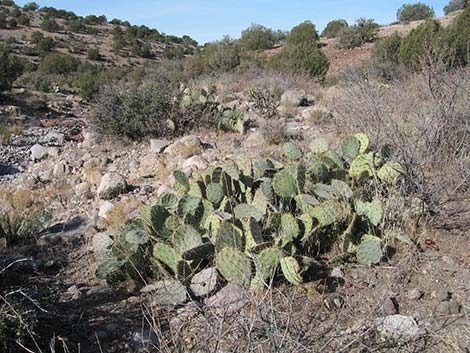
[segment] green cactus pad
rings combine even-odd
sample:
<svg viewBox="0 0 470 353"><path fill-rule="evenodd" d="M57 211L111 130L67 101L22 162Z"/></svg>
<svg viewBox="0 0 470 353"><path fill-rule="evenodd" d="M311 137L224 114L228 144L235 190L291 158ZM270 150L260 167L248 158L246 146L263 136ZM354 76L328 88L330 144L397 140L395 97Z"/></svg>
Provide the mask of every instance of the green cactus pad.
<svg viewBox="0 0 470 353"><path fill-rule="evenodd" d="M351 163L349 171L349 174L356 179L360 181L361 180L369 178L373 176L375 172L374 165L374 156L371 152L367 154L361 154L356 157Z"/></svg>
<svg viewBox="0 0 470 353"><path fill-rule="evenodd" d="M282 215L281 220L281 228L283 236L282 246L283 244L283 246L290 242L293 242L300 234L300 230L299 225L296 218L291 214L287 213Z"/></svg>
<svg viewBox="0 0 470 353"><path fill-rule="evenodd" d="M355 203L355 209L358 215L367 217L371 224L375 226L379 225L382 219L383 215L383 211L382 204L380 200L376 198L371 202L363 202L358 199Z"/></svg>
<svg viewBox="0 0 470 353"><path fill-rule="evenodd" d="M313 184L312 189L313 193L319 198L325 200L333 200L338 199L336 195L335 190L332 186L320 183L318 183L314 185Z"/></svg>
<svg viewBox="0 0 470 353"><path fill-rule="evenodd" d="M181 254L198 247L203 245L202 237L195 228L190 225L184 224L176 231L173 237L173 245L176 250Z"/></svg>
<svg viewBox="0 0 470 353"><path fill-rule="evenodd" d="M256 258L255 263L256 272L257 276L264 281L269 283L270 279L274 277L279 266L281 261L285 256L282 250L277 248L267 248L260 253Z"/></svg>
<svg viewBox="0 0 470 353"><path fill-rule="evenodd" d="M123 231L123 234L125 234L125 239L127 243L135 245L142 245L146 244L149 240L149 238L148 234L139 224L132 222L128 222L125 227Z"/></svg>
<svg viewBox="0 0 470 353"><path fill-rule="evenodd" d="M299 160L302 156L302 152L298 144L294 142L289 142L284 145L284 147L283 152L285 157L290 160L294 161Z"/></svg>
<svg viewBox="0 0 470 353"><path fill-rule="evenodd" d="M287 281L294 285L298 285L302 284L303 280L300 274L300 266L296 259L293 257L285 257L280 260L280 263L282 271L282 272Z"/></svg>
<svg viewBox="0 0 470 353"><path fill-rule="evenodd" d="M175 188L178 193L182 195L186 194L189 190L190 187L189 180L185 173L181 171L177 170L173 173L175 180Z"/></svg>
<svg viewBox="0 0 470 353"><path fill-rule="evenodd" d="M177 209L179 198L178 196L172 193L164 193L159 196L159 197L157 201L157 204L163 207L168 211L171 212L175 212Z"/></svg>
<svg viewBox="0 0 470 353"><path fill-rule="evenodd" d="M335 194L344 199L348 200L352 198L353 196L353 192L350 186L345 182L341 180L332 179L330 184L335 193Z"/></svg>
<svg viewBox="0 0 470 353"><path fill-rule="evenodd" d="M240 219L246 219L253 218L258 222L260 222L264 217L263 213L260 210L253 206L248 204L243 203L236 206L233 211L235 218Z"/></svg>
<svg viewBox="0 0 470 353"><path fill-rule="evenodd" d="M283 198L292 198L296 196L298 192L298 188L297 183L293 175L287 170L282 170L277 173L274 177L273 182L273 189L277 195Z"/></svg>
<svg viewBox="0 0 470 353"><path fill-rule="evenodd" d="M224 190L224 186L223 188L222 184L216 183L210 183L207 187L206 193L207 195L207 199L214 204L217 205L222 201L225 195Z"/></svg>
<svg viewBox="0 0 470 353"><path fill-rule="evenodd" d="M332 200L323 202L319 205L313 208L310 214L314 219L316 219L321 227L324 227L336 224L340 224L344 222L350 214L350 209L346 206L348 205Z"/></svg>
<svg viewBox="0 0 470 353"><path fill-rule="evenodd" d="M96 277L100 279L104 280L110 285L115 284L123 280L125 277L122 269L126 261L120 261L116 259L108 259L100 263L95 272Z"/></svg>
<svg viewBox="0 0 470 353"><path fill-rule="evenodd" d="M360 142L360 146L359 153L362 154L366 153L368 149L369 145L369 138L367 134L362 133L359 133L354 135L354 137Z"/></svg>
<svg viewBox="0 0 470 353"><path fill-rule="evenodd" d="M201 199L198 197L190 196L186 196L180 199L178 206L178 215L183 216L189 215L194 216L198 214L199 211L200 213Z"/></svg>
<svg viewBox="0 0 470 353"><path fill-rule="evenodd" d="M242 250L244 249L245 241L243 231L231 223L225 221L221 223L217 236L216 241L216 251L220 251L225 248L228 247L236 248Z"/></svg>
<svg viewBox="0 0 470 353"><path fill-rule="evenodd" d="M268 200L265 194L261 188L256 190L252 203L253 206L260 211L263 215L267 215L268 205Z"/></svg>
<svg viewBox="0 0 470 353"><path fill-rule="evenodd" d="M346 162L351 163L359 154L361 148L361 144L359 140L355 137L354 136L350 136L345 138L342 142L341 147L340 147L343 158Z"/></svg>
<svg viewBox="0 0 470 353"><path fill-rule="evenodd" d="M178 262L182 260L181 256L172 246L162 243L155 243L153 250L153 256L162 263L167 266L175 273L177 273Z"/></svg>
<svg viewBox="0 0 470 353"><path fill-rule="evenodd" d="M379 263L383 256L383 243L381 239L370 235L365 235L362 239L361 243L357 249L357 253L356 256L359 263L367 265L371 265Z"/></svg>
<svg viewBox="0 0 470 353"><path fill-rule="evenodd" d="M217 253L216 258L216 268L227 281L236 283L244 287L249 287L252 275L252 260L245 255L239 250L235 248L227 247Z"/></svg>
<svg viewBox="0 0 470 353"><path fill-rule="evenodd" d="M210 243L203 243L203 244L187 250L184 252L182 254L183 259L190 261L195 261L199 262L203 260L208 259L213 255L214 251L214 246Z"/></svg>
<svg viewBox="0 0 470 353"><path fill-rule="evenodd" d="M389 184L393 184L397 179L399 177L404 173L404 170L400 163L394 162L387 162L378 170L377 175L381 181L382 181Z"/></svg>
<svg viewBox="0 0 470 353"><path fill-rule="evenodd" d="M309 161L307 172L308 176L310 177L313 182L323 182L327 180L329 175L329 168L320 158L316 157L313 159Z"/></svg>
<svg viewBox="0 0 470 353"><path fill-rule="evenodd" d="M102 233L97 233L92 239L92 248L95 255L100 258L107 257L110 253L111 248L114 242L114 240L109 232L100 232Z"/></svg>
<svg viewBox="0 0 470 353"><path fill-rule="evenodd" d="M244 232L246 243L246 248L253 249L260 245L261 244L263 240L262 233L263 229L262 228L257 221L253 218L251 218L243 220L243 226L245 233Z"/></svg>
<svg viewBox="0 0 470 353"><path fill-rule="evenodd" d="M322 161L330 167L330 169L344 169L344 164L342 159L337 152L336 152L332 150L329 150L321 154L322 160Z"/></svg>
<svg viewBox="0 0 470 353"><path fill-rule="evenodd" d="M329 145L328 141L322 138L318 138L316 139L310 143L309 148L312 153L317 154L321 154L329 150Z"/></svg>
<svg viewBox="0 0 470 353"><path fill-rule="evenodd" d="M234 180L239 180L240 178L240 172L237 164L233 161L226 161L222 166L224 173Z"/></svg>

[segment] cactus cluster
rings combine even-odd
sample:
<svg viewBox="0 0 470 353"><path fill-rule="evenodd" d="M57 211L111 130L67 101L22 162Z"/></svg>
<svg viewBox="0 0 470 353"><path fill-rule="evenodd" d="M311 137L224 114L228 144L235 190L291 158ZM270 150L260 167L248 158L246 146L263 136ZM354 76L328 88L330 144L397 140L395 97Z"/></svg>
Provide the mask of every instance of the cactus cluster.
<svg viewBox="0 0 470 353"><path fill-rule="evenodd" d="M225 131L236 132L241 134L245 133L247 127L248 121L243 113L238 110L225 107L219 100L218 96L203 89L196 89L184 88L183 91L182 100L181 100L183 108L188 109L194 106L201 106L205 109L216 111L220 114L220 119L218 123L218 128Z"/></svg>
<svg viewBox="0 0 470 353"><path fill-rule="evenodd" d="M285 146L284 159L280 161L268 158L255 160L225 161L202 172L196 172L189 178L179 171L174 172L175 192L162 194L155 202L142 210L140 220L127 223L111 245L109 235L99 235L98 240L100 255L107 254L98 274L102 278L113 281L117 278L116 269L129 268L129 260L141 259L133 269L142 264L147 266L142 273L158 273L167 279L178 280L190 290L195 287L200 295L207 295L215 287L214 276L246 286L256 287L282 278L295 285L301 284L306 276L318 268L317 255L340 242L345 252L355 254L359 262L370 265L379 263L383 255L383 242L380 238L384 230L382 202L378 196L370 194L370 183L383 182L393 183L399 175L400 166L369 150L367 135L360 134L345 139L336 150L329 149L323 140L312 144L311 151L303 151L298 145L290 143ZM126 256L116 256L120 250ZM387 175L381 178L378 174Z"/></svg>

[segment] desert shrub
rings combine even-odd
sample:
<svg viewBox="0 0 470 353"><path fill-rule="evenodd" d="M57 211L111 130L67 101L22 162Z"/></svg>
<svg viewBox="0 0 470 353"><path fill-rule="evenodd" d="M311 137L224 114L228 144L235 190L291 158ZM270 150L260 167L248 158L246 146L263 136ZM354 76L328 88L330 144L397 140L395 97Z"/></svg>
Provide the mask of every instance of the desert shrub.
<svg viewBox="0 0 470 353"><path fill-rule="evenodd" d="M336 100L336 121L341 131L364 131L369 133L373 144L392 153L403 166L406 179L405 189L408 194L416 196L422 207L430 209L437 215L445 215L448 210L445 206L457 200L468 191L470 172L468 165L470 161L470 149L467 137L470 131L470 117L468 113L468 102L470 98L470 72L467 68L449 71L440 71L438 67L418 74L406 76L392 82L385 86L377 81L366 72L351 72L346 79L343 91L338 93Z"/></svg>
<svg viewBox="0 0 470 353"><path fill-rule="evenodd" d="M28 17L25 15L21 15L17 20L19 25L26 26L30 26L30 21L29 17Z"/></svg>
<svg viewBox="0 0 470 353"><path fill-rule="evenodd" d="M434 10L429 6L423 3L419 2L414 4L404 4L397 12L397 20L400 22L407 22L420 20L424 20L432 18L435 16Z"/></svg>
<svg viewBox="0 0 470 353"><path fill-rule="evenodd" d="M6 16L4 14L0 14L0 29L6 29L8 25L7 22Z"/></svg>
<svg viewBox="0 0 470 353"><path fill-rule="evenodd" d="M458 16L452 24L448 27L444 36L445 39L443 40L444 44L450 48L452 59L456 65L468 65L470 62L470 7L458 15Z"/></svg>
<svg viewBox="0 0 470 353"><path fill-rule="evenodd" d="M465 9L466 6L468 6L468 0L451 0L448 5L445 6L443 10L444 10L445 15L447 15L453 12Z"/></svg>
<svg viewBox="0 0 470 353"><path fill-rule="evenodd" d="M288 45L295 45L303 43L315 43L319 41L319 37L314 24L309 21L306 21L292 28L288 35L287 34L286 43Z"/></svg>
<svg viewBox="0 0 470 353"><path fill-rule="evenodd" d="M323 31L321 35L324 37L331 38L336 38L339 32L343 29L348 27L348 25L347 21L342 19L337 19L339 20L334 20L329 22Z"/></svg>
<svg viewBox="0 0 470 353"><path fill-rule="evenodd" d="M36 201L33 192L27 189L22 189L13 193L5 192L0 194L1 205L0 208L0 238L6 241L7 247L18 241L34 237L48 227L50 219L50 215L46 212L43 204Z"/></svg>
<svg viewBox="0 0 470 353"><path fill-rule="evenodd" d="M77 71L80 61L77 59L69 55L58 53L53 53L46 56L42 61L39 66L39 71L43 74L57 74L59 75L66 74Z"/></svg>
<svg viewBox="0 0 470 353"><path fill-rule="evenodd" d="M44 38L44 36L42 32L39 31L35 31L31 33L31 41L33 44L37 44L40 40Z"/></svg>
<svg viewBox="0 0 470 353"><path fill-rule="evenodd" d="M387 37L381 39L376 42L373 49L372 54L372 58L378 61L389 62L395 64L399 63L398 55L400 50L402 39L401 35L397 32L394 32L393 34Z"/></svg>
<svg viewBox="0 0 470 353"><path fill-rule="evenodd" d="M22 13L20 9L19 8L15 8L10 12L10 16L14 17L15 18L16 18L22 15Z"/></svg>
<svg viewBox="0 0 470 353"><path fill-rule="evenodd" d="M30 2L26 4L23 7L24 10L29 11L36 11L38 10L40 6L36 3L34 2Z"/></svg>
<svg viewBox="0 0 470 353"><path fill-rule="evenodd" d="M281 53L273 57L272 62L276 68L298 74L305 73L320 80L324 79L329 68L329 62L326 56L320 48L319 48L317 43L304 42L296 45L287 45Z"/></svg>
<svg viewBox="0 0 470 353"><path fill-rule="evenodd" d="M442 27L438 21L434 20L429 20L413 29L402 41L398 57L400 62L410 69L416 71L421 69L423 65L427 64L441 56L444 49L444 41L442 38L444 34Z"/></svg>
<svg viewBox="0 0 470 353"><path fill-rule="evenodd" d="M1 4L1 5L9 7L13 7L17 6L15 2L12 0L3 0Z"/></svg>
<svg viewBox="0 0 470 353"><path fill-rule="evenodd" d="M18 25L18 23L16 19L12 18L10 19L9 19L7 23L9 28L16 28Z"/></svg>
<svg viewBox="0 0 470 353"><path fill-rule="evenodd" d="M41 23L41 25L40 26L42 30L49 32L57 32L60 28L59 24L54 20L53 19L45 18Z"/></svg>
<svg viewBox="0 0 470 353"><path fill-rule="evenodd" d="M90 60L98 61L101 60L101 54L100 54L98 49L96 48L89 48L87 52L87 59Z"/></svg>
<svg viewBox="0 0 470 353"><path fill-rule="evenodd" d="M37 44L36 47L40 56L46 56L49 52L50 54L51 50L55 47L55 41L50 37L47 37L40 39Z"/></svg>
<svg viewBox="0 0 470 353"><path fill-rule="evenodd" d="M0 48L0 92L10 90L15 79L21 75L23 68L23 66L17 56L13 54L10 47L6 45L1 45Z"/></svg>
<svg viewBox="0 0 470 353"><path fill-rule="evenodd" d="M274 31L271 29L258 24L253 24L248 29L243 30L239 42L240 47L244 50L263 50L272 48L276 41L276 37Z"/></svg>
<svg viewBox="0 0 470 353"><path fill-rule="evenodd" d="M344 49L351 49L362 45L369 42L372 42L376 39L379 26L373 19L367 19L361 18L357 20L355 25L344 28L340 30L337 36L337 47Z"/></svg>
<svg viewBox="0 0 470 353"><path fill-rule="evenodd" d="M93 122L99 130L105 133L125 136L134 139L141 138L145 136L163 136L167 134L172 130L168 120L171 116L174 110L174 91L169 88L169 81L165 78L161 77L153 82L140 85L136 85L126 86L122 84L106 85L97 97L97 103L93 118Z"/></svg>
<svg viewBox="0 0 470 353"><path fill-rule="evenodd" d="M107 70L103 67L98 66L87 63L82 63L78 70L77 85L80 91L80 96L88 101L92 100L99 91L102 86L109 83L112 79L112 73Z"/></svg>
<svg viewBox="0 0 470 353"><path fill-rule="evenodd" d="M203 63L205 72L216 71L229 71L237 67L240 63L240 58L239 49L237 45L229 38L224 38L223 40L210 43L206 44L202 52Z"/></svg>
<svg viewBox="0 0 470 353"><path fill-rule="evenodd" d="M73 20L69 22L68 21L67 28L68 30L75 33L78 33L84 30L86 28L80 20Z"/></svg>

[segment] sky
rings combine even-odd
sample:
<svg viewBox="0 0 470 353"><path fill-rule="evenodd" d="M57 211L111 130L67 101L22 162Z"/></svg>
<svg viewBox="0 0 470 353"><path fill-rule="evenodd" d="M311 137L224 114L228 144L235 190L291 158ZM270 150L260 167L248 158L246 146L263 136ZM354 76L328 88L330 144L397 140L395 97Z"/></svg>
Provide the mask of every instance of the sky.
<svg viewBox="0 0 470 353"><path fill-rule="evenodd" d="M79 15L84 16L91 14L100 15L104 14L109 20L116 18L127 20L136 25L145 25L165 33L180 36L187 34L202 44L206 42L219 39L226 35L236 38L240 37L241 31L254 23L260 24L274 29L289 30L294 26L306 20L312 21L317 27L321 31L330 20L341 18L353 23L359 17L374 18L379 24L388 24L396 20L396 11L403 3L418 2L415 0L270 0L128 0L35 0L40 6L49 6L74 12ZM443 15L442 9L450 0L421 0L434 8L437 16ZM33 0L16 0L17 4L22 5Z"/></svg>

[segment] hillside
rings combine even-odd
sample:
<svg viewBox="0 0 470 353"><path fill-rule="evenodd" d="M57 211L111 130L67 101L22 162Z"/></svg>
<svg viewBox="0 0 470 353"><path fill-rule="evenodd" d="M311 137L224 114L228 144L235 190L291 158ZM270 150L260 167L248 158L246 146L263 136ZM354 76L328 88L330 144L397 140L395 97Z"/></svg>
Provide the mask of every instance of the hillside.
<svg viewBox="0 0 470 353"><path fill-rule="evenodd" d="M338 49L336 40L320 37L314 24L306 20L285 33L254 24L237 39L227 37L201 46L187 36L180 38L104 16L81 17L62 9L13 6L10 0L0 0L0 353L315 353L470 353L470 61L462 48L470 46L470 9L439 19L443 26L423 27L417 39L405 35L423 21L381 27L370 21L371 34L353 49ZM396 30L404 36L385 47L384 70L370 59L377 38L392 38Z"/></svg>

